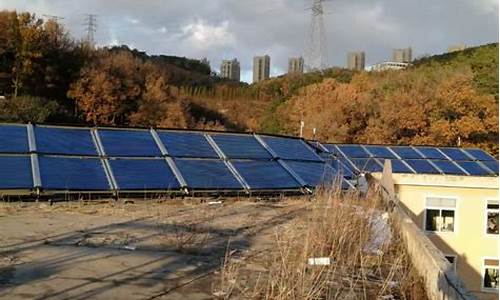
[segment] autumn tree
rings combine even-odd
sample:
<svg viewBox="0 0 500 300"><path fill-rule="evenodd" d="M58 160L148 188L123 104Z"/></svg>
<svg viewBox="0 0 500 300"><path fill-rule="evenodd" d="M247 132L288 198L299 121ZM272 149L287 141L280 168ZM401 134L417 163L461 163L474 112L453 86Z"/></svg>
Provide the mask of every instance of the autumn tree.
<svg viewBox="0 0 500 300"><path fill-rule="evenodd" d="M82 69L80 77L71 87L67 95L76 101L78 107L84 115L86 120L94 124L117 125L129 124L130 115L136 110L143 91L144 79L141 73L142 63L139 59L134 57L129 52L109 53L103 50L96 55L95 59L89 64Z"/></svg>

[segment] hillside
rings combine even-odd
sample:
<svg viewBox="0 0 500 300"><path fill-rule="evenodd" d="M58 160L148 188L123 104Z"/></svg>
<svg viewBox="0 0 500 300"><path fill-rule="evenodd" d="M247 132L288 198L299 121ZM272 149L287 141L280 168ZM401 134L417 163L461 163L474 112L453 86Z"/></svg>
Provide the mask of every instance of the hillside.
<svg viewBox="0 0 500 300"><path fill-rule="evenodd" d="M498 43L492 43L490 44L468 48L462 51L460 51L427 57L417 60L413 62L414 68L424 66L431 67L448 66L458 68L464 66L469 66L472 70L474 74L474 82L476 87L480 93L494 95L498 101L498 87L499 79L498 75L499 55L498 57L499 50Z"/></svg>
<svg viewBox="0 0 500 300"><path fill-rule="evenodd" d="M189 97L191 101L208 110L217 112L221 118L217 121L222 127L281 134L298 135L301 121L305 121L304 136L334 142L396 144L422 144L456 146L476 146L486 149L494 154L498 155L498 44L489 44L454 53L432 56L415 61L413 66L407 70L378 72L354 72L343 69L331 69L323 73L313 73L300 76L283 76L241 88L236 91L225 90L220 86L205 93Z"/></svg>
<svg viewBox="0 0 500 300"><path fill-rule="evenodd" d="M498 44L485 45L457 52L418 59L408 70L376 72L357 72L339 68L299 75L286 75L251 85L222 79L214 75L207 64L199 60L163 55L151 55L125 46L96 49L73 39L62 25L52 20L44 21L33 14L0 11L0 94L7 97L0 100L0 121L17 122L41 122L75 124L123 126L146 126L250 131L269 133L299 135L301 120L305 122L304 137L334 142L449 145L478 146L498 155Z"/></svg>

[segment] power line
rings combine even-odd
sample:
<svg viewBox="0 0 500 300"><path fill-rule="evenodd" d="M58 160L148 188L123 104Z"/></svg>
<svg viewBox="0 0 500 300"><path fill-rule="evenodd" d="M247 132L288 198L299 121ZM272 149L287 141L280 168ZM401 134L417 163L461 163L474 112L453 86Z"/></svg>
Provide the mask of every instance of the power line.
<svg viewBox="0 0 500 300"><path fill-rule="evenodd" d="M95 43L95 34L97 27L97 15L95 14L86 14L85 17L85 21L83 25L85 26L86 34L86 40L88 44L93 46Z"/></svg>
<svg viewBox="0 0 500 300"><path fill-rule="evenodd" d="M321 70L325 69L328 64L326 42L326 37L323 16L324 15L323 4L326 0L312 0L312 6L310 7L311 13L311 20L310 29L307 36L304 56L305 58L305 66L308 71Z"/></svg>
<svg viewBox="0 0 500 300"><path fill-rule="evenodd" d="M41 15L49 19L50 20L57 22L59 22L59 21L64 19L64 17L57 16L55 15L50 15L45 14Z"/></svg>

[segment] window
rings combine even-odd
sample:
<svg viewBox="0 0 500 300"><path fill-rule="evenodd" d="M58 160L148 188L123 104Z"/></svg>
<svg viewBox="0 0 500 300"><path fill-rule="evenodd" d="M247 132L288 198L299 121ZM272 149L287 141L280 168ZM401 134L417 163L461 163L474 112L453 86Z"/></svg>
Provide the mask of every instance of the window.
<svg viewBox="0 0 500 300"><path fill-rule="evenodd" d="M456 199L446 198L442 198L430 197L426 199L425 222L425 231L444 232L454 232L455 228L455 215Z"/></svg>
<svg viewBox="0 0 500 300"><path fill-rule="evenodd" d="M487 234L498 235L499 233L499 201L490 200L487 202L486 227L486 232Z"/></svg>
<svg viewBox="0 0 500 300"><path fill-rule="evenodd" d="M485 259L484 261L483 274L483 288L485 289L498 291L499 277L499 273L498 260L496 259Z"/></svg>
<svg viewBox="0 0 500 300"><path fill-rule="evenodd" d="M456 267L457 259L455 255L445 255L445 257L452 265L453 270L456 272Z"/></svg>

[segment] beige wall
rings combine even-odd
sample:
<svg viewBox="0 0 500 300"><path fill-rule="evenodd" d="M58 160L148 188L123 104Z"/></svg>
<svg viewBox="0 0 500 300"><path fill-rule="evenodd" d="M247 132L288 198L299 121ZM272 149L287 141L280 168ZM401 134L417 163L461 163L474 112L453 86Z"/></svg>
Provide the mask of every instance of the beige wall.
<svg viewBox="0 0 500 300"><path fill-rule="evenodd" d="M498 299L498 295L481 291L483 261L484 257L493 258L498 258L498 236L486 235L486 200L498 200L498 178L433 175L419 175L393 174L395 186L395 191L404 207L408 209L408 212L418 227L425 231L424 223L426 198L434 196L456 198L455 229L454 233L440 232L427 232L426 234L445 255L457 255L457 273L464 282L469 290L473 292L482 299Z"/></svg>

